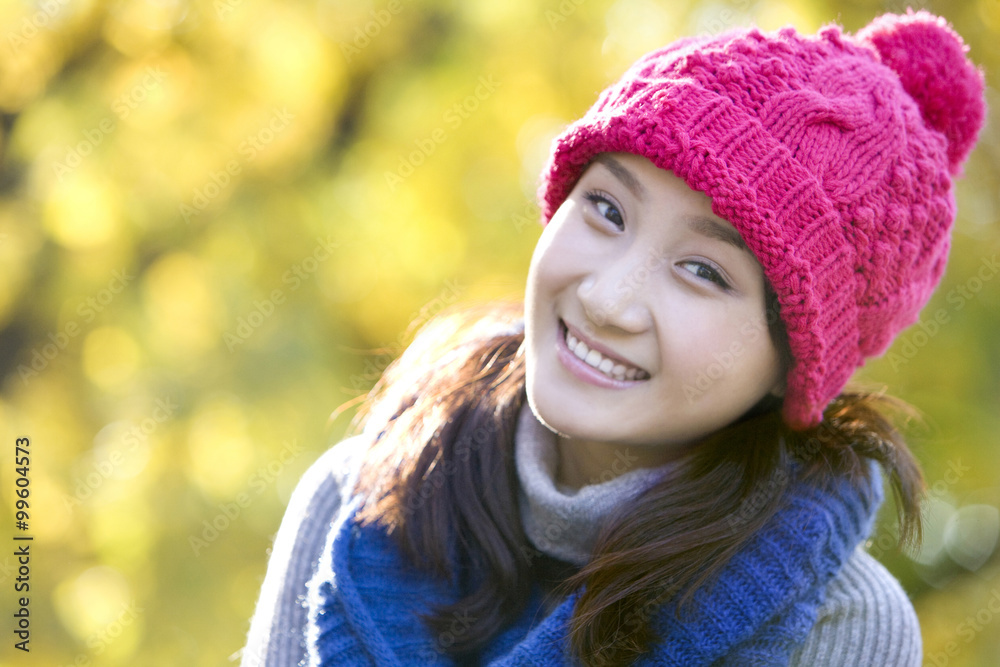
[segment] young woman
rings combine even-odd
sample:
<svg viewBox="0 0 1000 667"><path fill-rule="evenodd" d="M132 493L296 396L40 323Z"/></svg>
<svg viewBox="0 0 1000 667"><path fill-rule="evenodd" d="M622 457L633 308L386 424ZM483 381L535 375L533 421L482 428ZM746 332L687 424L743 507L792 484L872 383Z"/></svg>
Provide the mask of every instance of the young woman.
<svg viewBox="0 0 1000 667"><path fill-rule="evenodd" d="M546 224L530 266L525 304L452 313L429 324L371 392L361 434L331 449L303 478L279 530L243 660L244 665L839 665L919 665L921 660L920 626L899 583L861 549L882 497L879 463L897 496L903 542L919 536L920 471L889 417L898 404L883 396L844 391L850 374L915 320L943 273L954 214L952 181L975 141L984 116L982 76L966 58L962 41L941 19L922 13L882 17L853 37L831 26L814 36L742 29L717 37L682 40L642 58L556 141L539 190Z"/></svg>

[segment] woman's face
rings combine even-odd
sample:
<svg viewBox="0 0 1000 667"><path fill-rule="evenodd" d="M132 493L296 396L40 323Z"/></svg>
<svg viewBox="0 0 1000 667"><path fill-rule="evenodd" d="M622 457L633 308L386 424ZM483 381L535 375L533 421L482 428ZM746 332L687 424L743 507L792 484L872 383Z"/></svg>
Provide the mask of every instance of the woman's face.
<svg viewBox="0 0 1000 667"><path fill-rule="evenodd" d="M712 213L710 198L641 156L617 153L600 155L585 173L544 230L533 255L526 292L525 341L528 401L541 421L568 440L636 446L679 446L696 440L736 420L770 392L780 393L783 381L778 352L772 342L765 317L765 283L761 267L731 224Z"/></svg>

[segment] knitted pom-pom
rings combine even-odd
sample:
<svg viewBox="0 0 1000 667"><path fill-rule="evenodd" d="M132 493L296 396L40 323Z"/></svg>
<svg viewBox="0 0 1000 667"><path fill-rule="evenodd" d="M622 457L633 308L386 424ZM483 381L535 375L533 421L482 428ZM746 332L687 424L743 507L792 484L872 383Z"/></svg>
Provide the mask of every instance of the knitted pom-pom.
<svg viewBox="0 0 1000 667"><path fill-rule="evenodd" d="M984 120L985 108L983 100L984 82L982 74L966 57L967 47L957 33L953 31L944 19L923 11L914 12L910 9L906 15L882 15L857 34L857 38L870 44L877 50L883 62L897 73L904 89L918 104L925 122L934 129L944 134L948 142L949 170L956 174L973 146Z"/></svg>

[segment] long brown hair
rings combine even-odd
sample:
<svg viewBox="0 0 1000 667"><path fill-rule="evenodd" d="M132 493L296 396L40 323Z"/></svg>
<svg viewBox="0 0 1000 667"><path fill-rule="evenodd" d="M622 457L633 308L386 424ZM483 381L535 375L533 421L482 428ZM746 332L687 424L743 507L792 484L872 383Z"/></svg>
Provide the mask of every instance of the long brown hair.
<svg viewBox="0 0 1000 667"><path fill-rule="evenodd" d="M356 491L366 498L358 516L361 523L381 525L415 566L459 585L464 596L452 605L435 609L423 619L442 651L458 659L471 657L523 611L543 559L528 541L521 524L513 441L518 414L525 401L522 312L520 304L494 305L445 313L424 327L406 352L386 370L357 417L373 443L363 463ZM920 470L893 421L893 415L910 414L905 403L877 393L845 392L830 404L820 425L803 433L790 430L780 418L780 400L765 400L740 420L709 437L691 452L660 482L607 523L594 548L590 562L563 580L559 593L585 586L573 612L570 629L572 652L587 666L628 664L652 646L651 613L665 603L676 603L678 612L776 512L794 469L818 482L840 474L862 483L868 479L867 459L878 461L889 478L897 503L902 544L920 539L919 498L924 486ZM788 359L781 318L770 316L772 338ZM456 612L464 619L460 634L453 633ZM776 299L769 293L767 307L777 309Z"/></svg>

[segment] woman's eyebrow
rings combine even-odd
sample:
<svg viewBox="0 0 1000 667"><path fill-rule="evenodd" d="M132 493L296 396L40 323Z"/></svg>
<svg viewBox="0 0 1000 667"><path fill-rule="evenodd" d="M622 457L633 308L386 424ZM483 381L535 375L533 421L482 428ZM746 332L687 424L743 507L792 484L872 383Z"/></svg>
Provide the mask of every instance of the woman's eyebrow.
<svg viewBox="0 0 1000 667"><path fill-rule="evenodd" d="M738 232L734 229L705 216L689 216L686 220L691 229L697 233L708 238L722 241L740 250L753 255ZM595 162L602 164L638 198L642 199L646 192L645 187L634 174L608 153L602 153L595 158Z"/></svg>
<svg viewBox="0 0 1000 667"><path fill-rule="evenodd" d="M722 241L740 250L753 255L738 232L731 227L725 226L710 218L702 216L688 216L686 221L691 229L702 236Z"/></svg>
<svg viewBox="0 0 1000 667"><path fill-rule="evenodd" d="M605 166L625 187L631 191L633 195L640 199L644 197L646 190L644 186L634 174L613 157L606 153L602 153L595 158L595 162L598 162Z"/></svg>

